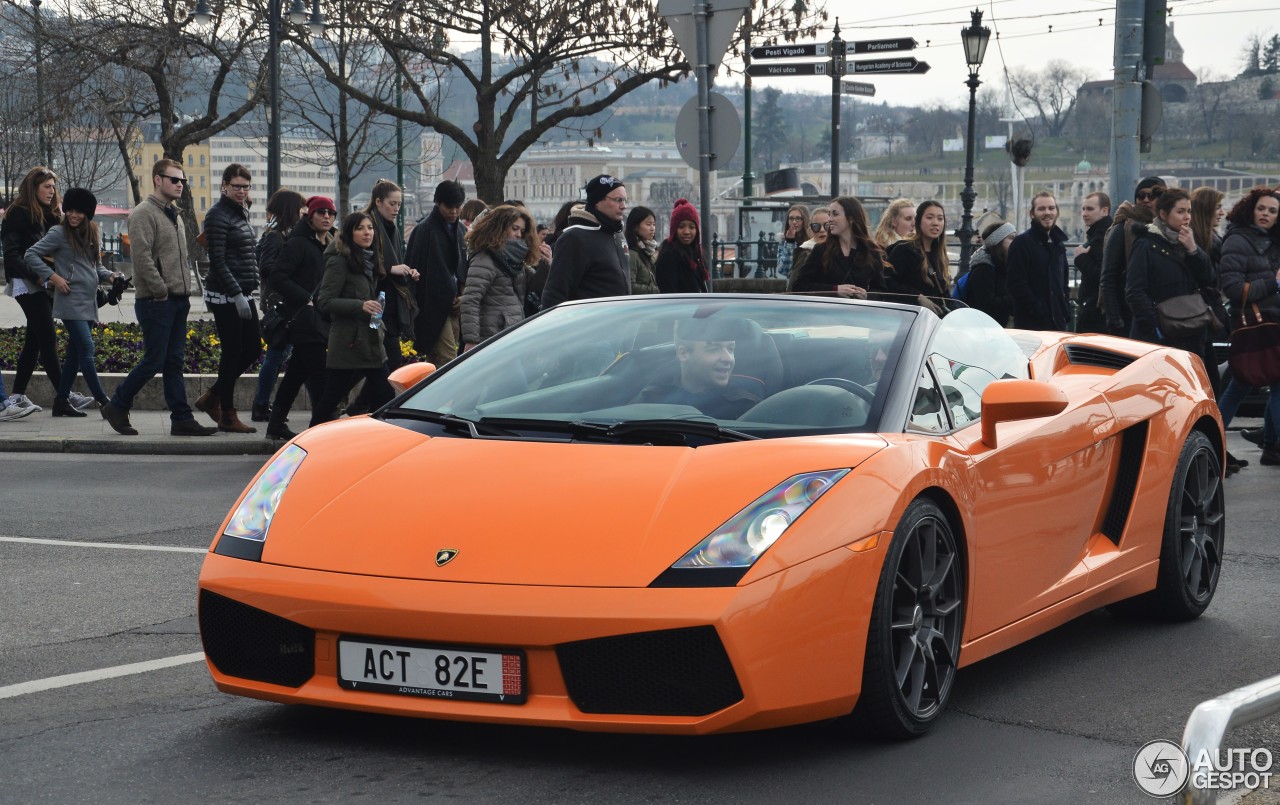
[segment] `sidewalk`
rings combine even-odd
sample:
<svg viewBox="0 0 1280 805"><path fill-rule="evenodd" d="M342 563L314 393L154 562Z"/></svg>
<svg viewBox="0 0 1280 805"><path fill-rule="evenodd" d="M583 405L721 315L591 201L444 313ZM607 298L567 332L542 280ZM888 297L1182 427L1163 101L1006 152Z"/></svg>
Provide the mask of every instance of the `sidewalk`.
<svg viewBox="0 0 1280 805"><path fill-rule="evenodd" d="M134 410L130 412L131 423L140 433L135 436L125 436L115 433L94 407L86 411L87 417L53 417L48 409L17 420L0 422L0 452L79 453L150 455L272 455L284 442L264 438L266 423L246 423L258 428L257 434L235 434L219 432L207 437L176 437L169 435L170 419L168 410ZM310 412L302 411L292 413L290 424L297 430L305 428ZM206 426L211 425L210 419L197 411L196 422Z"/></svg>

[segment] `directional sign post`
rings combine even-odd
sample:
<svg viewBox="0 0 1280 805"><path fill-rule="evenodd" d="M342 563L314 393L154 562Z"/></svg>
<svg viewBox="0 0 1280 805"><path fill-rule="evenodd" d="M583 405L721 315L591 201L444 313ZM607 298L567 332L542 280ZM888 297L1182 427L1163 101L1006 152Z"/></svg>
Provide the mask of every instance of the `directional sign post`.
<svg viewBox="0 0 1280 805"><path fill-rule="evenodd" d="M846 55L862 55L905 50L913 50L918 46L918 42L913 38L904 38L856 41L847 43L846 48Z"/></svg>
<svg viewBox="0 0 1280 805"><path fill-rule="evenodd" d="M750 64L747 69L747 74L753 77L811 76L828 74L828 62L819 62L784 64Z"/></svg>
<svg viewBox="0 0 1280 805"><path fill-rule="evenodd" d="M870 83L851 81L844 81L841 85L841 90L842 94L868 97L874 97L876 93L876 87Z"/></svg>
<svg viewBox="0 0 1280 805"><path fill-rule="evenodd" d="M929 71L930 65L926 62L922 62L913 57L904 58L889 58L876 60L850 61L845 63L845 73L851 75L874 74L921 74Z"/></svg>
<svg viewBox="0 0 1280 805"><path fill-rule="evenodd" d="M750 51L750 56L753 61L759 59L826 57L828 53L828 45L824 43L810 43L806 44L799 44L776 46L753 47Z"/></svg>

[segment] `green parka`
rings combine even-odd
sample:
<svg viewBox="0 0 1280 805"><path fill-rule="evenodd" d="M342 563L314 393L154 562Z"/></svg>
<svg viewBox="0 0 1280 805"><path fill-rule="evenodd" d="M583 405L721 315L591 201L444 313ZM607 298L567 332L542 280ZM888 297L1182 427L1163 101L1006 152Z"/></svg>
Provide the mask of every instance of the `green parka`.
<svg viewBox="0 0 1280 805"><path fill-rule="evenodd" d="M363 310L363 303L376 298L376 277L369 277L359 260L339 238L334 238L325 251L325 265L317 300L320 311L331 318L326 367L336 369L365 369L382 367L386 361L382 327L370 328L371 315Z"/></svg>

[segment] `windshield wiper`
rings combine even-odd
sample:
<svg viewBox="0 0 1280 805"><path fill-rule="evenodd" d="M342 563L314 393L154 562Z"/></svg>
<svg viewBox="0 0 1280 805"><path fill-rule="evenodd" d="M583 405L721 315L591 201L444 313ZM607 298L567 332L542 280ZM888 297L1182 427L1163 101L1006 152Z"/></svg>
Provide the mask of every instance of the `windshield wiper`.
<svg viewBox="0 0 1280 805"><path fill-rule="evenodd" d="M381 412L382 416L417 420L435 423L444 426L447 431L465 434L473 438L482 438L486 436L513 437L517 435L485 421L477 422L457 415L427 410L396 407Z"/></svg>
<svg viewBox="0 0 1280 805"><path fill-rule="evenodd" d="M505 418L483 417L478 424L503 428L540 430L567 433L575 438L608 440L647 434L672 434L697 436L719 441L734 441L753 440L759 438L739 431L723 428L711 421L655 419L603 422Z"/></svg>

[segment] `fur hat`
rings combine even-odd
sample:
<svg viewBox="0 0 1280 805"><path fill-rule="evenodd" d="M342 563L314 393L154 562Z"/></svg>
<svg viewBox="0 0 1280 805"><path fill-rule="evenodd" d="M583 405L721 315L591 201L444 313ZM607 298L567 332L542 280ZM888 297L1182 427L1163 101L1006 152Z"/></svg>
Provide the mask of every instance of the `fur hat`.
<svg viewBox="0 0 1280 805"><path fill-rule="evenodd" d="M587 207L593 207L601 200L616 188L625 186L621 180L606 174L601 174L591 179L585 186L586 203Z"/></svg>
<svg viewBox="0 0 1280 805"><path fill-rule="evenodd" d="M451 207L460 206L466 201L466 194L461 184L452 180L444 180L437 185L434 192L433 203Z"/></svg>
<svg viewBox="0 0 1280 805"><path fill-rule="evenodd" d="M675 203L671 212L669 236L673 241L676 236L676 231L679 224L685 221L692 221L700 234L700 222L699 215L695 207L686 198L680 198Z"/></svg>
<svg viewBox="0 0 1280 805"><path fill-rule="evenodd" d="M320 210L328 210L337 213L336 207L331 198L316 195L308 198L306 203L308 215L311 215Z"/></svg>
<svg viewBox="0 0 1280 805"><path fill-rule="evenodd" d="M74 211L83 213L87 220L92 220L96 212L97 200L92 192L83 188L76 187L69 189L63 197L61 206L64 212Z"/></svg>

